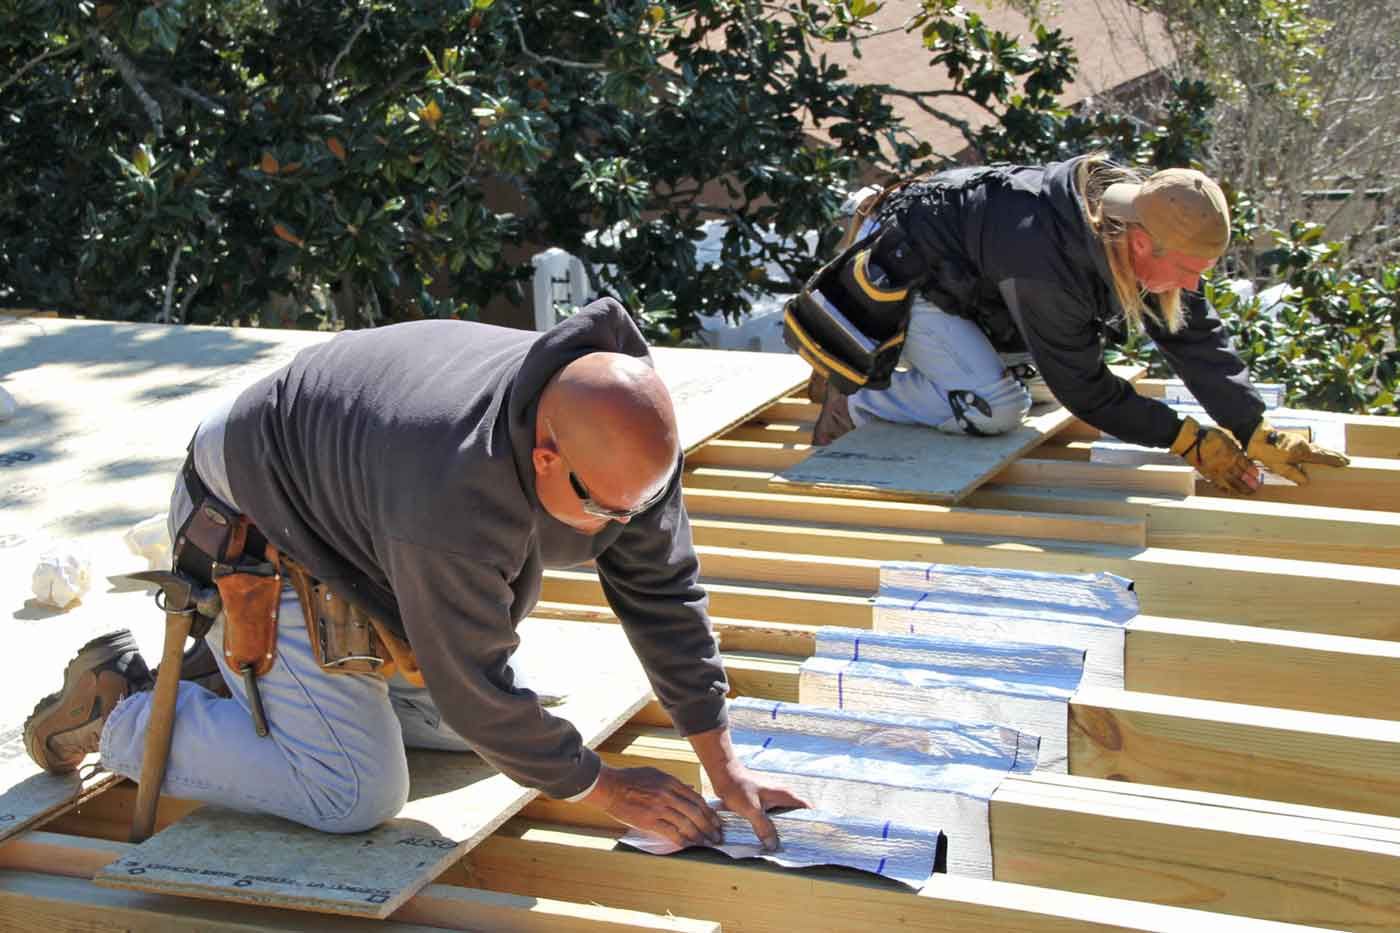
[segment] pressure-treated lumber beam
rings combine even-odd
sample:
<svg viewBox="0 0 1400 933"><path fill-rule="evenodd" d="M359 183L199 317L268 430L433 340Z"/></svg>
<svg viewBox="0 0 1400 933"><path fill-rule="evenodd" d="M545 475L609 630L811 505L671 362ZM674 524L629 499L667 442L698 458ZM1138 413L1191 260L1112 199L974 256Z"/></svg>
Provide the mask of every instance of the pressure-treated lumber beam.
<svg viewBox="0 0 1400 933"><path fill-rule="evenodd" d="M1400 817L1400 722L1316 713L1082 686L1069 703L1069 773L1076 775L1190 789Z"/></svg>
<svg viewBox="0 0 1400 933"><path fill-rule="evenodd" d="M1311 481L1301 487L1288 482L1268 482L1249 496L1249 500L1385 511L1400 511L1400 460L1352 455L1352 463L1344 469L1306 466ZM1034 452L1035 456L1053 458L1053 462L1067 463L1079 461L1082 468L1090 471L1125 468L1119 465L1090 463L1092 443L1075 441L1062 444L1050 443L1043 445ZM1191 479L1196 495L1235 497L1185 467L1171 467ZM1066 482L1065 485L1087 485L1080 482Z"/></svg>
<svg viewBox="0 0 1400 933"><path fill-rule="evenodd" d="M438 884L425 887L385 921L371 921L232 904L215 904L173 896L146 894L96 886L89 881L103 866L129 853L133 844L34 831L0 847L0 931L69 930L99 931L162 930L216 931L311 930L405 933L437 929L511 931L519 933L640 933L644 931L673 931L677 933L719 933L718 923L539 897L531 897Z"/></svg>
<svg viewBox="0 0 1400 933"><path fill-rule="evenodd" d="M1400 869L1400 821L1388 817L1071 776L1007 777L991 800L991 827L994 873L997 879L1178 906L1186 905L1251 917L1360 930L1400 930L1400 901L1393 884ZM618 766L653 766L698 787L700 766L683 741L653 730L629 729L602 747L604 760ZM538 816L539 807L524 812Z"/></svg>
<svg viewBox="0 0 1400 933"><path fill-rule="evenodd" d="M992 797L990 818L996 879L1165 904L1187 905L1227 913L1339 927L1356 931L1400 930L1400 900L1394 883L1400 868L1400 822L1387 818L1241 798L1058 775L1008 777Z"/></svg>
<svg viewBox="0 0 1400 933"><path fill-rule="evenodd" d="M1269 708L1083 686L1069 702L1069 773L1085 777L1106 778L1400 817L1400 722ZM777 656L725 655L726 670L736 693L774 700L797 701L799 660ZM623 765L631 759L690 761L690 747L667 723L659 726L633 722L619 730L598 750L608 762Z"/></svg>
<svg viewBox="0 0 1400 933"><path fill-rule="evenodd" d="M1352 416L1344 420L1346 448L1353 455L1358 456L1400 459L1400 417Z"/></svg>
<svg viewBox="0 0 1400 933"><path fill-rule="evenodd" d="M1253 498L1141 496L1112 491L1016 486L998 486L979 489L963 504L974 508L1136 518L1146 521L1146 544L1157 547L1400 568L1400 514L1270 502ZM696 481L709 482L708 474Z"/></svg>
<svg viewBox="0 0 1400 933"><path fill-rule="evenodd" d="M844 871L821 868L788 873L760 863L738 864L717 853L699 851L659 858L616 847L619 830L551 825L519 820L507 825L462 861L466 879L479 886L529 896L554 892L556 896L588 898L641 910L641 905L716 918L726 930L747 933L788 933L795 930L820 930L829 933L903 929L968 933L1015 930L1027 933L1189 929L1225 933L1291 929L1209 913L1069 894L1020 885L938 876L918 896Z"/></svg>
<svg viewBox="0 0 1400 933"><path fill-rule="evenodd" d="M1396 585L1374 575L1396 573L1343 565L1311 565L1307 562L1238 558L1240 569L1216 566L1219 558L1190 552L1144 551L1153 561L1039 549L1011 550L949 545L940 550L929 550L922 558L962 565L1076 572L1110 571L1135 580L1145 611L1169 615L1196 612L1255 625L1377 639L1400 639L1400 619L1392 611L1400 600ZM871 628L871 598L875 592L879 561L700 546L698 550L712 613L724 617ZM542 588L545 600L602 605L605 599L594 575L586 571L547 571ZM1180 556L1176 562L1159 559L1163 554ZM1272 561L1267 567L1249 563L1256 560ZM1326 578L1333 571L1343 579Z"/></svg>
<svg viewBox="0 0 1400 933"><path fill-rule="evenodd" d="M1144 615L1127 624L1125 646L1125 687L1134 691L1358 717L1374 716L1380 698L1400 696L1400 643ZM815 649L815 625L712 617L712 622L726 656L731 683L740 695L795 699L796 682L783 680L777 672L782 663L811 656ZM535 614L591 621L617 621L611 610L603 606L541 602ZM633 719L667 726L670 721L651 703L652 720ZM762 670L748 670L750 660L763 659Z"/></svg>
<svg viewBox="0 0 1400 933"><path fill-rule="evenodd" d="M1042 457L1045 448L1039 448L1029 456L1011 464L988 482L988 486L1016 485L1084 489L1109 489L1138 494L1185 497L1191 495L1195 488L1195 471L1189 467L1153 464L1135 465L1100 464Z"/></svg>
<svg viewBox="0 0 1400 933"><path fill-rule="evenodd" d="M1400 643L1141 615L1128 624L1125 645L1125 682L1129 690L1359 717L1394 714L1388 699L1400 696Z"/></svg>
<svg viewBox="0 0 1400 933"><path fill-rule="evenodd" d="M1137 546L1146 544L1145 523L1142 519L1044 514L874 500L767 492L763 489L741 491L687 487L685 494L687 509L693 517L761 518L771 521L818 522L848 528L950 532L1017 539L1044 539Z"/></svg>
<svg viewBox="0 0 1400 933"><path fill-rule="evenodd" d="M1048 529L1054 526L1037 524L1048 514L1075 515L1088 520L1143 520L1147 546L1400 568L1400 513L1379 512L1266 502L1253 499L1138 495L1118 490L1001 485L981 487L950 512L1025 515L1033 528ZM686 472L687 503L694 514L759 519L785 519L804 512L799 503L767 506L770 471L698 466ZM909 524L877 524L891 528L979 533L974 519L959 518L945 526L938 522L921 529L919 508L947 508L906 503L834 499L838 503L860 506L880 505L893 511L863 515L910 515ZM840 506L813 505L800 520L845 526L845 513ZM1094 541L1092 534L1025 534L1018 537L1054 537L1060 540ZM1141 542L1104 540L1100 543L1137 544ZM1110 538L1112 529L1104 528L1102 538ZM790 501L804 496L771 497Z"/></svg>
<svg viewBox="0 0 1400 933"><path fill-rule="evenodd" d="M753 586L720 582L706 582L711 612L717 616L777 622L797 621L809 625L840 625L861 628L871 628L871 602L868 594L835 592L813 593L801 588L784 588L780 586ZM595 575L587 571L546 571L541 592L545 600L562 603L606 605Z"/></svg>
<svg viewBox="0 0 1400 933"><path fill-rule="evenodd" d="M1353 457L1347 468L1307 467L1310 483L1299 487L1290 483L1266 484L1250 497L1266 501L1380 511L1400 511L1400 460L1365 457ZM1220 496L1228 495L1202 479L1198 479L1195 490L1198 495Z"/></svg>
<svg viewBox="0 0 1400 933"><path fill-rule="evenodd" d="M818 590L843 589L848 593L874 595L881 561L914 560L973 566L1075 573L1111 571L1135 582L1144 612L1369 638L1400 638L1400 570L1236 555L1224 562L1218 554L1155 548L1131 549L1069 543L1044 544L985 542L969 536L864 535L843 529L697 519L691 524L706 579L792 585ZM717 615L774 619L728 608L713 607ZM776 621L807 621L799 616Z"/></svg>

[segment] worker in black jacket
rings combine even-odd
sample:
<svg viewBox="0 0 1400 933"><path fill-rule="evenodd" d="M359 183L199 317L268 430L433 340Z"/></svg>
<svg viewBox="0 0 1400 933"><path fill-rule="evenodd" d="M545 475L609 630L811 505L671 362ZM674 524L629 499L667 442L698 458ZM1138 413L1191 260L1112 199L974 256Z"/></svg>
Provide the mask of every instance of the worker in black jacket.
<svg viewBox="0 0 1400 933"><path fill-rule="evenodd" d="M886 390L862 390L848 397L828 388L813 439L821 446L869 419L926 424L951 433L996 434L1019 425L1035 394L1057 399L1083 421L1125 441L1173 450L1217 485L1236 492L1252 492L1260 482L1254 461L1299 484L1307 482L1304 464L1346 465L1346 457L1273 429L1263 417L1265 407L1218 317L1197 289L1201 277L1226 250L1230 233L1228 206L1218 185L1195 170L1168 169L1146 179L1098 155L1041 166L1000 166L951 170L906 184L888 193L859 232L874 239L855 259L871 297L912 286L916 290L901 367ZM1139 327L1147 333L1219 427L1207 427L1138 392L1105 365L1103 344Z"/></svg>

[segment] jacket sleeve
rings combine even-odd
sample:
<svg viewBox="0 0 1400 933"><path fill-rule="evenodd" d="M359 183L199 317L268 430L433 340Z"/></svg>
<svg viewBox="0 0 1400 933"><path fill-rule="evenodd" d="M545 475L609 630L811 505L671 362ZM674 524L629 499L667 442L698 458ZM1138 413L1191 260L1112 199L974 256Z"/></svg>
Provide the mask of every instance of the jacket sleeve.
<svg viewBox="0 0 1400 933"><path fill-rule="evenodd" d="M1173 335L1151 321L1146 322L1148 333L1186 386L1217 423L1231 431L1243 446L1263 419L1265 404L1250 380L1247 367L1234 350L1223 323L1202 294L1187 291L1181 296L1185 321L1183 328Z"/></svg>
<svg viewBox="0 0 1400 933"><path fill-rule="evenodd" d="M629 522L616 540L595 561L602 587L646 673L656 696L683 736L725 726L728 685L707 612L708 597L698 582L699 567L681 491L681 470L678 466L665 499Z"/></svg>
<svg viewBox="0 0 1400 933"><path fill-rule="evenodd" d="M393 538L386 563L403 621L430 694L446 722L488 763L517 782L557 798L569 798L593 785L602 763L569 722L545 712L532 690L514 688L509 658L519 642L511 616L513 594L503 573L487 563Z"/></svg>
<svg viewBox="0 0 1400 933"><path fill-rule="evenodd" d="M1113 374L1104 361L1100 336L1092 324L1091 304L1054 283L1021 278L1009 278L999 283L999 290L1026 340L1036 367L1057 399L1076 416L1104 432L1128 442L1153 447L1169 447L1179 431L1182 420L1168 405L1158 400L1139 395L1127 381Z"/></svg>

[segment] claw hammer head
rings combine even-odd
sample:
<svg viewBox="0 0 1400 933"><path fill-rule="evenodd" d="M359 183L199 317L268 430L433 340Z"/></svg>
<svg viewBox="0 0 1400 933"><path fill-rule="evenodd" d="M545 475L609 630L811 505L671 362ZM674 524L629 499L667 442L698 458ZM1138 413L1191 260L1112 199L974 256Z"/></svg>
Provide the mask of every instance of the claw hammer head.
<svg viewBox="0 0 1400 933"><path fill-rule="evenodd" d="M154 583L160 586L163 596L163 606L167 612L181 612L193 609L202 615L212 618L218 614L220 607L219 593L215 588L201 586L194 580L184 574L172 571L146 571L124 575L129 579L145 583Z"/></svg>

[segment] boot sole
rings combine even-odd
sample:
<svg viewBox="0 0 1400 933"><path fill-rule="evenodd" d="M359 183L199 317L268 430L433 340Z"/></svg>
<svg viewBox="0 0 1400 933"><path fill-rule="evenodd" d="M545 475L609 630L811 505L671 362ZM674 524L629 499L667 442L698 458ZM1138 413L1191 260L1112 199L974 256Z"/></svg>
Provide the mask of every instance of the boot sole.
<svg viewBox="0 0 1400 933"><path fill-rule="evenodd" d="M47 736L41 739L36 726L64 704L64 697L83 674L111 661L137 647L130 630L122 629L95 638L83 645L65 668L62 687L38 702L24 724L23 733L26 750L33 761L43 767L50 754L45 747ZM76 767L57 770L46 768L52 773L71 773Z"/></svg>

